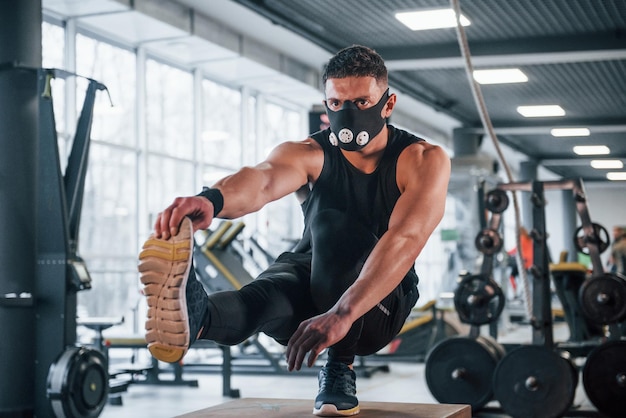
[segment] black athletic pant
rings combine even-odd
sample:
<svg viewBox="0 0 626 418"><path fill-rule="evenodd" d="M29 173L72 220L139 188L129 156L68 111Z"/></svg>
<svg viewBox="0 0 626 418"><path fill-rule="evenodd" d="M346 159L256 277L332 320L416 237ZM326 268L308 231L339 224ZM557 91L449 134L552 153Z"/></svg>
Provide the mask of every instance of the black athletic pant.
<svg viewBox="0 0 626 418"><path fill-rule="evenodd" d="M376 242L375 236L340 212L333 210L327 210L319 213L312 223L312 252L304 254L296 253L284 253L265 271L256 279L239 290L218 292L209 295L209 313L202 337L225 345L236 345L258 332L263 332L285 345L303 320L327 311L356 279L366 259ZM412 268L401 284L375 307L354 323L346 337L329 349L329 358L352 365L355 355L371 355L387 345L399 331L418 298L417 277Z"/></svg>

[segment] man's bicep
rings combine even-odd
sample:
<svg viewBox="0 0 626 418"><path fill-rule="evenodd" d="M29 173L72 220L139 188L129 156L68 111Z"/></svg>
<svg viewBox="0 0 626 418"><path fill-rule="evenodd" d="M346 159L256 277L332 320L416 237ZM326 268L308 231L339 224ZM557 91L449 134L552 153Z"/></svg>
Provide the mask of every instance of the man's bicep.
<svg viewBox="0 0 626 418"><path fill-rule="evenodd" d="M442 218L445 208L445 204L450 173L450 162L448 157L442 149L437 147L426 151L417 161L409 161L407 167L406 178L402 193L395 207L390 220L390 228L396 227L413 233L420 234L427 230L429 236Z"/></svg>
<svg viewBox="0 0 626 418"><path fill-rule="evenodd" d="M311 174L314 169L315 153L312 152L308 144L303 142L289 142L276 147L264 162L256 166L266 178L265 185L267 194L274 200L296 191L309 181Z"/></svg>

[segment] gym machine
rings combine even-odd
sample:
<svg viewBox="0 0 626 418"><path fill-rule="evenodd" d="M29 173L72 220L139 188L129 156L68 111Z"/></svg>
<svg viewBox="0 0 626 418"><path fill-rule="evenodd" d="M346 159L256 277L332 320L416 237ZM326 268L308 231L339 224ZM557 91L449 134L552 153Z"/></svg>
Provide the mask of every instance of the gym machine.
<svg viewBox="0 0 626 418"><path fill-rule="evenodd" d="M501 221L501 211L495 210L488 225L483 216L480 217L481 229L475 240L475 246L483 255L480 274L464 274L459 277L457 287L454 293L454 305L460 321L470 326L469 336L454 336L438 343L428 352L425 363L425 377L431 394L441 403L459 403L471 405L473 411L479 411L493 399L492 376L497 364L504 356L506 352L504 347L496 341L497 335L495 324L503 310L505 302L505 297L500 287L493 279L494 256L501 250L503 243L498 231ZM489 335L481 335L482 325L490 325ZM481 198L479 206L479 213L485 213ZM479 188L479 197L483 197L482 188Z"/></svg>
<svg viewBox="0 0 626 418"><path fill-rule="evenodd" d="M78 253L79 228L85 179L87 169L94 102L97 91L106 90L104 85L90 78L65 172L61 171L51 88L52 78L59 77L66 79L77 75L62 70L54 69L38 69L39 98L39 113L40 129L38 167L37 256L37 274L33 306L36 313L36 333L37 337L35 387L36 396L35 413L36 417L97 417L106 403L108 392L107 360L101 351L92 348L76 346L76 324L77 292L91 288L91 278L85 263Z"/></svg>
<svg viewBox="0 0 626 418"><path fill-rule="evenodd" d="M462 321L471 324L470 335L443 341L433 348L427 357L425 374L429 388L439 402L471 404L474 411L482 409L493 397L507 413L514 417L561 417L571 408L579 380L579 369L573 361L572 353L586 358L582 373L583 384L589 399L599 411L611 417L622 416L626 391L626 345L620 325L626 318L626 278L604 273L599 254L609 246L608 234L604 228L591 221L581 179L560 181L500 184L485 196L485 208L493 213L488 227L478 233L475 246L485 255L481 274L462 277L455 293L455 305ZM501 290L491 277L490 256L501 250L502 242L499 233L500 215L508 206L507 192L524 191L531 194L533 228L530 234L533 240L533 264L530 270L532 278L532 309L530 323L533 341L530 345L504 346L495 341L496 333L489 337L481 335L479 327L487 323L493 324L502 311L504 300ZM565 302L572 313L582 312L582 316L604 330L598 338L580 342L580 333L574 330L570 342L558 343L554 341L551 305L550 268L546 245L545 190L571 190L582 225L573 236L575 246L579 251L589 253L593 268L591 273L581 282L565 286L561 283L556 285L560 297L569 296ZM569 280L568 270L556 270L560 280Z"/></svg>

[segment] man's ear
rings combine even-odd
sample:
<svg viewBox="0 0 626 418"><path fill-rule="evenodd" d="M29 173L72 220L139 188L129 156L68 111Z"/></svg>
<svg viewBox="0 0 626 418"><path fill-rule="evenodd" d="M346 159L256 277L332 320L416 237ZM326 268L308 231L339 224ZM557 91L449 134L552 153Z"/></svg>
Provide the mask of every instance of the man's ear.
<svg viewBox="0 0 626 418"><path fill-rule="evenodd" d="M395 93L391 93L387 101L385 107L384 105L382 116L385 118L389 118L392 113L396 103L397 97Z"/></svg>

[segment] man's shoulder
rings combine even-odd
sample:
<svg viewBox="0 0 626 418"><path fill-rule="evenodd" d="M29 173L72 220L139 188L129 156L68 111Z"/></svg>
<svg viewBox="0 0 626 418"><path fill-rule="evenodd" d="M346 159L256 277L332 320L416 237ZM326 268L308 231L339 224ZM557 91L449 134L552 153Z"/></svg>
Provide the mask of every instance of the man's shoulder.
<svg viewBox="0 0 626 418"><path fill-rule="evenodd" d="M397 127L391 124L387 125L392 137L396 140L402 141L415 142L424 141L426 140L414 134L403 129Z"/></svg>
<svg viewBox="0 0 626 418"><path fill-rule="evenodd" d="M443 148L435 144L430 143L426 141L419 141L410 144L403 150L398 161L399 167L404 168L412 172L433 171L438 172L449 171L451 163L450 157Z"/></svg>

